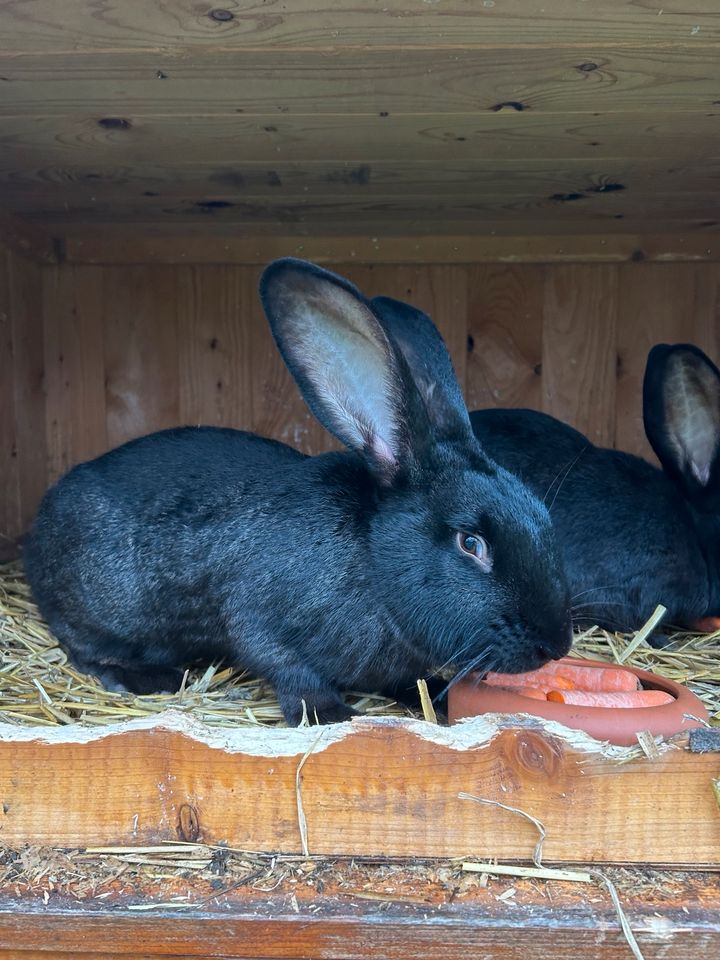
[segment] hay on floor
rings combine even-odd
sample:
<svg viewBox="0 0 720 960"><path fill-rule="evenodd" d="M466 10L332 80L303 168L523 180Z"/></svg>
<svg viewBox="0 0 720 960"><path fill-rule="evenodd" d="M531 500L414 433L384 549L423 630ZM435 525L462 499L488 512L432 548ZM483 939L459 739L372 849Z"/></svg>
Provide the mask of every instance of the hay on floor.
<svg viewBox="0 0 720 960"><path fill-rule="evenodd" d="M31 599L19 562L0 566L0 721L17 724L54 726L75 723L102 725L132 718L152 716L169 708L184 709L209 726L235 726L242 724L273 726L285 724L271 686L236 670L214 666L187 675L181 690L177 694L138 696L107 691L91 677L77 672L46 627ZM658 651L642 643L625 662L633 666L661 674L688 685L704 701L714 723L720 725L720 632L709 635L677 633L669 646ZM575 655L615 661L631 643L633 635L619 635L595 628L577 635ZM363 713L371 715L411 716L409 709L376 694L351 693L347 702Z"/></svg>

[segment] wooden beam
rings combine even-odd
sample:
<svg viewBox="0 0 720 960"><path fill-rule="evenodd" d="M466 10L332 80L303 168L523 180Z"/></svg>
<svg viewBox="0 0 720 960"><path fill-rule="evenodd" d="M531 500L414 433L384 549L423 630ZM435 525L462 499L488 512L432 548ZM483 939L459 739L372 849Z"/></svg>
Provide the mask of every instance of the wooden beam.
<svg viewBox="0 0 720 960"><path fill-rule="evenodd" d="M669 747L653 762L627 748L610 748L557 724L485 717L448 729L413 721L363 720L327 728L211 730L176 712L156 720L130 722L115 729L59 728L53 730L0 725L0 827L4 844L76 846L156 843L183 835L183 808L191 808L197 826L193 838L243 849L302 853L297 807L300 795L306 821L309 852L323 855L429 857L529 858L538 836L532 825L503 810L458 798L462 791L517 807L541 820L547 832L546 860L717 865L720 840L720 815L711 784L719 769L718 756ZM307 753L299 784L296 778L300 761Z"/></svg>
<svg viewBox="0 0 720 960"><path fill-rule="evenodd" d="M74 3L70 8L50 0L40 0L35 4L4 5L0 22L0 35L8 52L70 53L124 49L163 52L169 49L228 49L239 52L250 48L360 48L386 46L495 46L576 45L590 48L599 44L677 46L713 44L720 40L720 13L714 0L695 0L691 8L682 0L666 0L661 4L629 4L624 0L606 0L601 4L579 4L573 0L546 0L542 7L529 9L526 0L508 0L492 5L468 3L463 0L446 0L441 4L426 3L409 13L406 0L386 0L369 14L367 5L357 0L326 0L310 4L303 0L278 0L242 7L228 3L230 17L212 18L210 5L171 0L149 7L140 0L100 7L90 0Z"/></svg>
<svg viewBox="0 0 720 960"><path fill-rule="evenodd" d="M319 114L449 114L500 110L588 114L597 111L616 113L664 110L710 112L718 98L716 49L693 43L689 34L684 47L545 47L531 50L524 46L446 49L441 47L332 50L256 49L242 51L224 49L194 50L133 51L108 49L100 53L78 51L56 54L45 52L18 56L12 51L0 55L0 73L13 94L0 103L0 116L55 117L90 113L95 116L192 115L253 116Z"/></svg>
<svg viewBox="0 0 720 960"><path fill-rule="evenodd" d="M4 245L8 248L40 263L56 263L62 248L62 243L40 224L25 221L4 211L0 211L0 245Z"/></svg>
<svg viewBox="0 0 720 960"><path fill-rule="evenodd" d="M196 263L264 264L277 257L291 255L323 263L467 263L658 262L714 262L720 260L720 237L712 232L705 235L679 232L665 235L632 234L584 235L531 235L532 224L521 224L521 231L516 236L468 235L377 236L373 233L351 236L299 236L278 235L256 236L238 235L238 230L164 231L153 224L141 223L130 227L108 227L80 228L75 225L65 225L66 235L65 249L68 262L93 264Z"/></svg>

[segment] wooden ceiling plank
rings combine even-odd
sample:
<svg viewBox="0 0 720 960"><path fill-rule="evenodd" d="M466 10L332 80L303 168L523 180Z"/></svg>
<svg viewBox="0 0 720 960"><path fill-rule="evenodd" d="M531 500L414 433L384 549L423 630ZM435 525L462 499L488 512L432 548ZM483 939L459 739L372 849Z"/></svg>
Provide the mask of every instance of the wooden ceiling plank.
<svg viewBox="0 0 720 960"><path fill-rule="evenodd" d="M280 197L270 194L222 199L208 199L203 195L176 200L164 197L120 196L106 200L94 197L70 203L61 189L23 213L26 218L52 228L57 222L108 223L158 222L182 227L185 223L234 224L241 228L286 225L324 230L326 225L335 225L331 232L347 232L349 223L376 223L375 230L383 234L385 225L413 221L421 228L424 224L445 221L458 225L468 224L471 232L484 232L483 224L494 221L538 221L574 225L578 233L587 232L586 224L594 224L607 232L613 231L617 222L626 219L647 221L649 231L654 221L681 220L703 223L709 228L720 228L720 196L690 193L663 195L641 190L637 195L631 190L585 193L561 193L550 197L518 193L494 194L490 191L459 191L441 196L423 194L393 195L371 191L364 196L347 197L338 192L302 198ZM17 200L11 196L4 201L12 209Z"/></svg>
<svg viewBox="0 0 720 960"><path fill-rule="evenodd" d="M571 48L471 50L369 50L321 53L297 51L202 52L199 56L183 53L127 52L15 55L0 55L0 116L64 116L87 112L96 116L219 115L387 114L452 113L507 110L553 113L626 112L650 110L711 111L720 97L720 71L717 47L687 45L679 48L598 49Z"/></svg>
<svg viewBox="0 0 720 960"><path fill-rule="evenodd" d="M369 163L355 162L266 160L227 162L202 161L188 164L179 160L115 165L112 156L93 165L48 165L32 167L19 163L13 155L0 155L0 194L42 202L61 193L70 204L93 197L104 199L161 195L167 198L242 198L269 194L277 198L340 194L346 198L384 192L397 196L424 193L433 196L454 194L470 190L481 195L550 197L560 193L617 192L617 184L638 193L663 191L669 194L712 193L720 187L720 161L697 157L676 166L665 158L649 155L634 158L570 159L559 165L557 161L529 158L509 160L457 160L440 164L401 159Z"/></svg>
<svg viewBox="0 0 720 960"><path fill-rule="evenodd" d="M218 47L240 50L250 47L361 48L374 44L438 46L504 44L512 47L542 44L655 44L665 47L697 41L697 45L720 41L720 10L715 0L668 0L646 3L629 3L625 0L605 0L601 3L579 3L575 0L546 0L540 8L523 0L506 0L492 5L471 0L446 0L441 4L424 3L409 10L406 0L388 0L370 6L362 0L318 0L310 5L306 0L223 0L231 19L213 18L211 4L199 4L192 0L164 0L149 5L145 0L118 0L112 2L37 0L32 3L4 4L0 20L3 47L13 52L68 52Z"/></svg>
<svg viewBox="0 0 720 960"><path fill-rule="evenodd" d="M565 117L511 112L452 115L431 114L408 117L309 117L269 116L265 118L157 117L107 123L92 116L65 118L7 118L0 121L0 152L21 167L69 165L160 163L165 159L224 164L276 160L295 161L318 160L359 163L396 160L407 155L431 163L533 157L546 160L588 160L594 165L608 158L653 156L677 164L694 161L698 157L720 159L720 108L700 119L694 114L651 113Z"/></svg>

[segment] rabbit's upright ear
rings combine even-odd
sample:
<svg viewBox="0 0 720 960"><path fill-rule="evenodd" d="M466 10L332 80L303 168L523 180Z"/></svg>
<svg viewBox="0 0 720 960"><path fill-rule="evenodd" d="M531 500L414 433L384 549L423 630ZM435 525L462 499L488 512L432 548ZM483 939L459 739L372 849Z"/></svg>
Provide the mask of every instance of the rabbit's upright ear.
<svg viewBox="0 0 720 960"><path fill-rule="evenodd" d="M644 419L646 435L665 470L691 498L704 493L711 481L720 482L719 466L720 440L720 371L699 348L689 344L669 345L661 344L652 348L648 357L643 389Z"/></svg>
<svg viewBox="0 0 720 960"><path fill-rule="evenodd" d="M371 302L384 328L404 356L419 392L425 404L435 437L439 439L456 438L467 438L473 434L466 405L446 346L437 328L428 315L408 304L388 297L376 297Z"/></svg>
<svg viewBox="0 0 720 960"><path fill-rule="evenodd" d="M368 302L352 284L330 272L301 260L286 258L274 262L264 271L260 286L261 299L278 347L312 412L323 425L349 448L363 455L382 482L390 483L401 469L412 468L423 434L429 433L426 419L423 431L421 404L401 357L383 329Z"/></svg>

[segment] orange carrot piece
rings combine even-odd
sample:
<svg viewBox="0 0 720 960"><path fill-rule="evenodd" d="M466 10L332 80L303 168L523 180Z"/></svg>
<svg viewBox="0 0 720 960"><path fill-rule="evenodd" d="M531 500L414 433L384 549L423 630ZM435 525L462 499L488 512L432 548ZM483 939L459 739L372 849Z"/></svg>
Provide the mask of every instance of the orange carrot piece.
<svg viewBox="0 0 720 960"><path fill-rule="evenodd" d="M548 698L547 691L538 687L524 686L507 686L509 687L501 688L508 692L517 694L524 697L536 700L546 701Z"/></svg>
<svg viewBox="0 0 720 960"><path fill-rule="evenodd" d="M557 676L538 670L538 671L515 674L488 673L483 681L491 686L499 686L508 688L525 687L537 687L545 689L571 690L576 688L576 684L571 680L562 676Z"/></svg>
<svg viewBox="0 0 720 960"><path fill-rule="evenodd" d="M548 693L547 697L549 701L579 706L614 708L638 708L658 706L673 702L673 696L661 690L643 690L604 692L577 690L573 691L561 691L553 690Z"/></svg>
<svg viewBox="0 0 720 960"><path fill-rule="evenodd" d="M620 667L604 667L582 666L561 661L552 661L535 671L516 675L504 674L488 674L484 681L493 685L530 685L558 689L568 689L567 684L557 681L569 681L579 690L617 692L638 690L640 686L638 678L630 671Z"/></svg>

